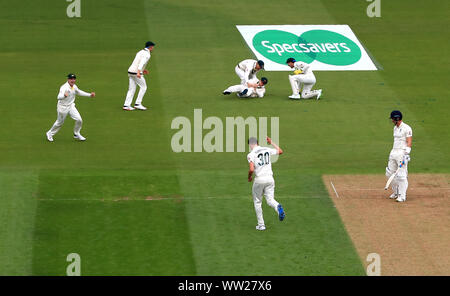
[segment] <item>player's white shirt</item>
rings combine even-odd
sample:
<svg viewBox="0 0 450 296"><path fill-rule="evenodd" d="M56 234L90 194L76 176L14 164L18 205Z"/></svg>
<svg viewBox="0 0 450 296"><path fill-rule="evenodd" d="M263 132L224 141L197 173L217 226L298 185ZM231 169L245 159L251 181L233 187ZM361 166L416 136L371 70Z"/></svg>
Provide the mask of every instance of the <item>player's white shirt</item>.
<svg viewBox="0 0 450 296"><path fill-rule="evenodd" d="M265 87L264 86L256 88L255 92L252 93L252 97L257 97L261 98L264 97L265 91Z"/></svg>
<svg viewBox="0 0 450 296"><path fill-rule="evenodd" d="M258 183L262 182L273 181L273 175L270 156L278 154L276 149L260 146L256 146L247 156L248 163L252 162L254 163L255 171L255 182Z"/></svg>
<svg viewBox="0 0 450 296"><path fill-rule="evenodd" d="M250 92L252 93L248 96L253 98L257 97L261 97L260 98L264 97L265 91L265 86L257 86L259 87L253 89L256 91ZM249 80L248 83L257 84L259 83L259 79L255 78L253 78Z"/></svg>
<svg viewBox="0 0 450 296"><path fill-rule="evenodd" d="M65 83L61 86L57 97L58 101L58 106L61 107L70 107L75 101L75 97L76 95L85 96L89 96L92 94L83 91L78 88L75 83L72 88L67 81L66 83ZM67 90L69 96L65 97L64 95Z"/></svg>
<svg viewBox="0 0 450 296"><path fill-rule="evenodd" d="M255 71L256 64L257 66L257 61L252 59L247 59L242 61L238 64L238 66L239 68L244 71L247 75L251 74L254 75L262 69L256 70Z"/></svg>
<svg viewBox="0 0 450 296"><path fill-rule="evenodd" d="M253 79L248 80L248 83L256 84L259 83L259 79L255 78L251 78Z"/></svg>
<svg viewBox="0 0 450 296"><path fill-rule="evenodd" d="M404 149L407 147L407 143L406 138L411 137L412 137L412 130L410 126L403 122L399 126L395 125L393 131L394 141L393 145L393 149Z"/></svg>
<svg viewBox="0 0 450 296"><path fill-rule="evenodd" d="M151 56L150 51L146 48L144 48L137 53L131 65L128 70L128 72L137 73L138 69L139 70L142 72L145 68L150 59Z"/></svg>
<svg viewBox="0 0 450 296"><path fill-rule="evenodd" d="M313 74L312 70L311 69L309 64L299 61L298 61L294 63L294 69L297 70L301 70L303 73L301 75Z"/></svg>

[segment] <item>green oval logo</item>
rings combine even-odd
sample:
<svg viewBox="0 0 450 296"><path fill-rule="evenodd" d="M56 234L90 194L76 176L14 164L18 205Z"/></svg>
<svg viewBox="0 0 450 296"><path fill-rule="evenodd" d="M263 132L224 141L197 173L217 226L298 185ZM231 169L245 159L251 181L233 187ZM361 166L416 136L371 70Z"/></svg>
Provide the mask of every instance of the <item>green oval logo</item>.
<svg viewBox="0 0 450 296"><path fill-rule="evenodd" d="M253 39L253 45L256 50L265 57L274 62L284 65L287 58L292 57L299 61L310 63L315 60L319 61L326 64L341 66L355 64L361 57L361 51L357 44L348 38L335 32L324 30L313 30L305 32L300 36L287 32L278 30L265 30L255 35Z"/></svg>
<svg viewBox="0 0 450 296"><path fill-rule="evenodd" d="M316 59L321 62L327 64L341 66L355 64L361 57L361 51L357 44L348 38L338 33L325 30L312 30L304 33L300 36L302 40L307 41L307 46L309 49L317 54Z"/></svg>
<svg viewBox="0 0 450 296"><path fill-rule="evenodd" d="M265 57L274 62L285 65L287 58L292 57L299 61L310 63L315 59L315 54L302 52L298 45L299 36L288 32L277 30L266 30L256 34L253 39L253 45L255 49Z"/></svg>

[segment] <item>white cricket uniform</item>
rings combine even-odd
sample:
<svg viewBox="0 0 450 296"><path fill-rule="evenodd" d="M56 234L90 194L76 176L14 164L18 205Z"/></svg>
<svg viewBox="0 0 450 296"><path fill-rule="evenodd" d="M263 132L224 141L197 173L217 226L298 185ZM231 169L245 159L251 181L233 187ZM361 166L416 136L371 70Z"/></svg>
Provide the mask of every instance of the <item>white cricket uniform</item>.
<svg viewBox="0 0 450 296"><path fill-rule="evenodd" d="M149 61L151 56L150 52L148 48L144 48L137 53L131 65L128 69L129 87L124 104L124 106L131 106L132 101L136 90L136 86L137 84L140 88L138 95L135 102L135 105L141 105L143 97L147 89L146 81L143 74L139 79L137 76L138 69L141 73L146 67Z"/></svg>
<svg viewBox="0 0 450 296"><path fill-rule="evenodd" d="M394 140L393 147L391 151L389 156L388 165L386 168L386 176L389 178L396 171L400 164L403 160L404 155L406 154L407 142L407 138L412 136L412 130L410 126L403 122L402 122L398 128L395 124L393 131ZM406 200L406 193L408 186L408 182L407 178L408 174L408 163L406 162L399 171L397 175L392 182L392 189L397 196L401 199Z"/></svg>
<svg viewBox="0 0 450 296"><path fill-rule="evenodd" d="M251 59L247 59L242 61L235 67L235 71L239 78L240 78L241 82L242 85L246 85L247 82L252 79L256 78L256 73L260 71L262 69L256 70L255 68L258 62L258 61Z"/></svg>
<svg viewBox="0 0 450 296"><path fill-rule="evenodd" d="M260 226L265 225L264 223L262 207L262 202L263 194L266 198L266 203L278 213L277 208L279 204L274 198L274 194L275 182L274 182L270 156L277 154L277 150L272 148L256 146L247 156L248 163L253 162L255 169L255 176L252 189L253 201L259 227Z"/></svg>
<svg viewBox="0 0 450 296"><path fill-rule="evenodd" d="M301 94L302 98L307 99L317 96L320 92L316 90L313 91L311 90L315 83L316 83L316 79L312 70L311 69L309 64L298 61L294 63L294 70L300 70L304 73L295 75L289 75L289 79L291 86L293 95L298 95L301 88L301 84L303 84L303 89Z"/></svg>
<svg viewBox="0 0 450 296"><path fill-rule="evenodd" d="M258 97L260 98L264 97L265 92L265 88L264 86L252 87L248 87L248 85L244 85L240 84L241 85L234 85L227 88L224 92L236 92L238 97L250 97L254 98ZM254 78L252 79L247 81L247 83L259 84L259 81L257 78ZM246 89L248 89L248 90L247 94L243 96L239 96L239 92L240 93Z"/></svg>
<svg viewBox="0 0 450 296"><path fill-rule="evenodd" d="M75 121L74 132L75 136L79 134L82 126L82 120L81 116L75 106L75 95L90 97L92 94L82 91L74 84L72 88L67 81L66 83L61 86L57 97L58 101L57 106L57 119L49 131L52 136L53 136L59 131L65 120L68 114ZM64 96L65 92L69 92L67 97Z"/></svg>

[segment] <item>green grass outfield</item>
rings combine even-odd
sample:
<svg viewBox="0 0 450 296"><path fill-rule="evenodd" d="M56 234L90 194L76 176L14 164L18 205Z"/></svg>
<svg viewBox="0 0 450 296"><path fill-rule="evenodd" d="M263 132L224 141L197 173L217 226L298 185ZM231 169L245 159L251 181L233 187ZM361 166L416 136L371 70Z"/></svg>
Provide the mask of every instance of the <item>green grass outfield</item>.
<svg viewBox="0 0 450 296"><path fill-rule="evenodd" d="M365 12L368 2L361 0L250 1L168 0L130 2L115 0L82 1L82 18L70 20L66 15L67 1L27 1L3 1L0 5L0 88L3 96L0 102L0 275L65 275L67 254L80 253L82 275L364 275L364 263L360 261L321 180L321 174L352 174L383 173L392 142L392 126L387 118L392 109L400 109L415 132L410 172L449 173L448 64L448 3L444 1L382 1L382 18L368 18ZM233 69L237 62L252 55L236 28L236 24L348 24L381 66L383 71L351 72L316 72L317 87L324 90L323 99L297 102L287 99L290 89L286 72L266 72L269 81L266 98L260 100L238 100L233 96L223 97L222 90L238 81ZM172 119L178 116L193 118L193 108L203 108L203 117L252 116L278 116L280 120L280 145L286 151L273 166L276 180L276 197L285 207L288 217L281 224L271 209L264 204L267 232L255 232L256 221L247 176L246 153L173 153L170 144ZM69 117L52 144L46 141L45 134L56 118L56 95L68 72L76 72L80 89L97 92L96 99L79 97L76 105L84 120L82 134L89 139L81 144L72 139L73 122ZM148 90L143 103L151 109L145 112L123 112L121 108L128 85L126 71L135 53L148 39L157 43L149 65Z"/></svg>

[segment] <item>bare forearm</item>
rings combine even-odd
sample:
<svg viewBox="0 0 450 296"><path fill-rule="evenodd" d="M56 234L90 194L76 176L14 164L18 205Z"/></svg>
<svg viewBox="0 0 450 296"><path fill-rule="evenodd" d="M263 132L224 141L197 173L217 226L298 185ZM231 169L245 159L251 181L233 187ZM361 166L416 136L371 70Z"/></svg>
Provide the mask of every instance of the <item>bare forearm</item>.
<svg viewBox="0 0 450 296"><path fill-rule="evenodd" d="M407 146L405 150L406 155L407 154L410 154L411 153L412 145L412 137L408 137L407 139L406 137Z"/></svg>
<svg viewBox="0 0 450 296"><path fill-rule="evenodd" d="M271 145L278 151L278 154L282 154L283 152L283 150L276 144L272 142L271 141Z"/></svg>

